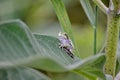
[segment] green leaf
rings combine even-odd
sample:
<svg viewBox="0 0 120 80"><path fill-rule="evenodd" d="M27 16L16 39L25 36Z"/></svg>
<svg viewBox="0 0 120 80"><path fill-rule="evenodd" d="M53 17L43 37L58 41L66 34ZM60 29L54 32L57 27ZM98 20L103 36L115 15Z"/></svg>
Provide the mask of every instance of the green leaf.
<svg viewBox="0 0 120 80"><path fill-rule="evenodd" d="M32 63L32 65L30 64L30 66L35 67L39 67L39 68L41 67L43 69L57 72L58 71L65 71L67 70L66 66L70 65L75 62L77 58L75 60L71 58L68 54L63 51L61 51L63 50L59 48L59 40L57 38L45 35L34 34L35 37L41 46L40 48L45 50L41 52L44 53L45 56L41 58L39 57L38 59L34 60L29 63L33 62ZM40 65L37 65L38 64Z"/></svg>
<svg viewBox="0 0 120 80"><path fill-rule="evenodd" d="M71 72L57 73L53 73L47 72L49 77L53 80L89 80L87 79L86 78L82 76Z"/></svg>
<svg viewBox="0 0 120 80"><path fill-rule="evenodd" d="M46 36L41 36L43 35L37 36L37 35L35 36L31 33L27 26L22 22L18 20L15 20L11 21L3 22L0 26L0 54L3 56L0 56L0 68L10 67L22 65L27 64L37 64L34 66L39 66L43 68L47 69L47 68L51 70L52 71L62 71L67 70L62 66L66 66L71 64L74 60L67 54L63 50L59 48L59 40L57 38ZM57 69L53 68L54 63L57 67ZM39 38L39 43L38 40L36 38ZM49 66L53 67L50 69ZM37 63L34 63L35 62ZM46 64L47 63L49 64Z"/></svg>
<svg viewBox="0 0 120 80"><path fill-rule="evenodd" d="M92 60L90 58L89 59L86 59L87 61L86 63L88 63L87 65L84 65L84 67L80 69L76 69L74 70L75 73L79 74L87 77L88 79L90 79L90 80L96 80L97 77L99 77L100 79L102 79L102 80L106 80L106 78L104 72L103 72L103 66L104 66L104 63L106 61L102 60L102 58L100 58L92 63L88 63L89 62ZM94 56L93 58L95 58ZM102 53L101 53L102 54ZM90 60L89 60L90 59ZM82 65L83 65L83 64Z"/></svg>
<svg viewBox="0 0 120 80"><path fill-rule="evenodd" d="M90 22L93 26L94 28L95 24L95 15L89 0L80 0L82 6Z"/></svg>
<svg viewBox="0 0 120 80"><path fill-rule="evenodd" d="M59 42L58 38L57 38L50 36L45 35L33 34L31 32L25 24L19 20L12 20L14 21L9 21L1 23L0 26L0 55L3 55L1 56L0 57L0 68L2 69L12 67L23 66L27 66L48 71L55 72L62 72L76 70L84 70L87 72L93 73L94 74L96 73L95 69L102 71L103 66L105 59L105 58L104 54L98 54L89 58L82 60L81 60L77 57L71 58L63 49L59 48ZM92 71L89 71L90 70Z"/></svg>
<svg viewBox="0 0 120 80"><path fill-rule="evenodd" d="M76 44L78 43L75 43L74 36L73 35L72 28L69 18L67 14L67 12L65 8L64 3L63 4L62 0L51 0L52 4L57 16L61 26L64 32L66 32L72 41L74 45L75 50L74 48L74 54L80 57L79 53L78 52L77 45Z"/></svg>
<svg viewBox="0 0 120 80"><path fill-rule="evenodd" d="M73 38L72 29L70 21L68 16L64 5L62 1L63 0L51 0L53 7L59 20L61 26L64 32L66 32L72 40L73 41L74 41Z"/></svg>
<svg viewBox="0 0 120 80"><path fill-rule="evenodd" d="M22 67L18 67L16 68L12 68L4 69L0 69L0 80L52 80L48 78L48 77L41 73L33 69L29 68Z"/></svg>

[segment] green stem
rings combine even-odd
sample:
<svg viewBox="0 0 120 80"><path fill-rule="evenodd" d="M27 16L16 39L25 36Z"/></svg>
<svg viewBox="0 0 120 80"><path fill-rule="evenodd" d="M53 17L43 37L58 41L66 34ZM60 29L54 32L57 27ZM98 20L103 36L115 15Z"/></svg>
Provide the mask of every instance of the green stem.
<svg viewBox="0 0 120 80"><path fill-rule="evenodd" d="M113 4L114 10L116 13L119 13L120 7L120 0L112 0Z"/></svg>
<svg viewBox="0 0 120 80"><path fill-rule="evenodd" d="M97 30L98 29L94 28L94 56L96 53L96 47L97 39L96 41L97 35Z"/></svg>
<svg viewBox="0 0 120 80"><path fill-rule="evenodd" d="M106 14L108 13L108 9L101 0L91 0Z"/></svg>
<svg viewBox="0 0 120 80"><path fill-rule="evenodd" d="M107 17L108 17L108 22L107 33L106 48L105 47L106 56L105 71L106 73L112 75L114 78L115 74L116 62L116 57L117 59L116 55L117 49L118 40L119 36L118 38L119 34L119 30L120 20L120 16L119 15L114 13L114 11L110 11L110 12Z"/></svg>
<svg viewBox="0 0 120 80"><path fill-rule="evenodd" d="M95 9L95 21L94 34L94 56L96 54L96 50L97 42L97 22L98 12L98 8L96 4Z"/></svg>
<svg viewBox="0 0 120 80"><path fill-rule="evenodd" d="M110 0L109 11L108 15L107 16L108 20L107 33L106 48L105 47L106 57L105 70L106 74L109 74L113 76L114 77L115 77L116 63L117 55L116 54L117 50L117 46L119 37L119 32L120 18L119 8L118 8L120 4L119 0Z"/></svg>

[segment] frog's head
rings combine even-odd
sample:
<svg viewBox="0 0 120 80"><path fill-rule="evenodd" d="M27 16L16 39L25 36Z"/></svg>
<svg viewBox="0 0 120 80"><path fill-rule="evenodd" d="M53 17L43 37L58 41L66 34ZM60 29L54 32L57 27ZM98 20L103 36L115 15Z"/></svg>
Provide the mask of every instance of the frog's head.
<svg viewBox="0 0 120 80"><path fill-rule="evenodd" d="M61 33L63 32L59 32L58 36L61 37L66 38L64 39L68 39L68 36L65 32Z"/></svg>

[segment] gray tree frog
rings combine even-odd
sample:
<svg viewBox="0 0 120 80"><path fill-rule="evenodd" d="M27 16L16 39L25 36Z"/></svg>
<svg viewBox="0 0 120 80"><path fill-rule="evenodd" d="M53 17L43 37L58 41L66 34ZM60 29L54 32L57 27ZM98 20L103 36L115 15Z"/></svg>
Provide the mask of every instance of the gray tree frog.
<svg viewBox="0 0 120 80"><path fill-rule="evenodd" d="M59 47L62 49L64 49L67 54L72 58L74 58L74 55L72 54L74 47L71 40L70 39L66 33L61 33L61 31L58 35L59 41L60 39L60 43Z"/></svg>

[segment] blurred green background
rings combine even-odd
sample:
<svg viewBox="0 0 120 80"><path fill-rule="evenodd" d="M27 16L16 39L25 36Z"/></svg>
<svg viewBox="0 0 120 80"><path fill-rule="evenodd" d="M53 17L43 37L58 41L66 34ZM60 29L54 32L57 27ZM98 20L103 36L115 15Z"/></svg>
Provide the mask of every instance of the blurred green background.
<svg viewBox="0 0 120 80"><path fill-rule="evenodd" d="M55 13L52 7L50 0L0 0L0 21L8 20L13 19L20 19L26 23L29 27L33 33L38 33L47 35L51 35L57 37L58 33L61 31L62 31L59 23ZM82 58L84 58L93 55L93 41L94 35L92 26L91 26L89 21L84 12L79 1L80 0L63 0L65 4L70 20L71 21L74 33L75 39L79 48L79 53L81 57ZM97 37L97 52L99 52L104 44L106 28L106 17L100 10L99 13L98 19ZM104 0L106 5L108 5L108 0ZM93 6L94 7L93 3L91 3Z"/></svg>

